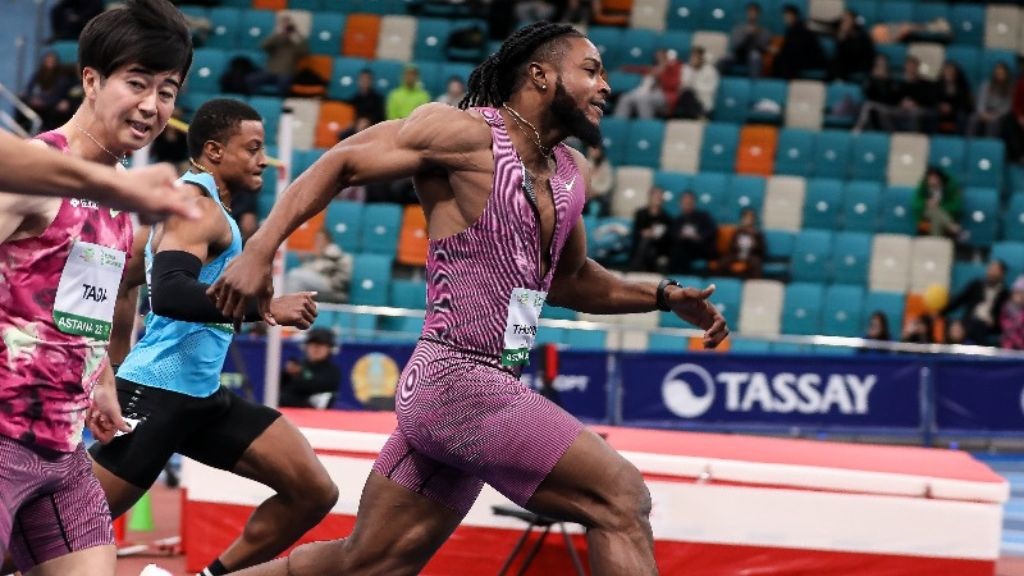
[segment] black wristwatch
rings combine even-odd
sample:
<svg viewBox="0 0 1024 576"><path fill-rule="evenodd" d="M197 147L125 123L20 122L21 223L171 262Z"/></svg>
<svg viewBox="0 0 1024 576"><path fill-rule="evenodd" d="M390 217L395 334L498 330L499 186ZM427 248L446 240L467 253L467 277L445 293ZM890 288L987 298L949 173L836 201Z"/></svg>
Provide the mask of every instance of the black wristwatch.
<svg viewBox="0 0 1024 576"><path fill-rule="evenodd" d="M678 282L674 280L666 278L659 283L656 293L656 308L661 311L670 311L671 309L668 304L666 297L666 290L668 286L681 286Z"/></svg>

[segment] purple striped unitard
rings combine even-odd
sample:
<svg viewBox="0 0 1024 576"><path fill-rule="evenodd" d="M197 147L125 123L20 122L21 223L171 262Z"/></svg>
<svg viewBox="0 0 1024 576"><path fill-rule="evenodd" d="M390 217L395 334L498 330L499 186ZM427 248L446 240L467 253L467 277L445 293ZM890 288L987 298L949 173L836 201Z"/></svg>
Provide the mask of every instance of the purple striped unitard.
<svg viewBox="0 0 1024 576"><path fill-rule="evenodd" d="M463 232L431 242L426 270L428 309L422 336L400 379L396 403L398 428L386 443L373 470L464 515L471 507L485 481L517 504L524 505L581 431L582 425L573 417L519 381L517 367L503 364L510 305L514 289L548 292L559 257L573 227L578 223L585 199L585 182L568 148L563 144L555 147L556 170L550 181L556 215L548 273L541 278L539 257L541 248L538 218L524 183L524 169L499 112L491 107L476 109L491 127L494 173L492 192L482 215Z"/></svg>

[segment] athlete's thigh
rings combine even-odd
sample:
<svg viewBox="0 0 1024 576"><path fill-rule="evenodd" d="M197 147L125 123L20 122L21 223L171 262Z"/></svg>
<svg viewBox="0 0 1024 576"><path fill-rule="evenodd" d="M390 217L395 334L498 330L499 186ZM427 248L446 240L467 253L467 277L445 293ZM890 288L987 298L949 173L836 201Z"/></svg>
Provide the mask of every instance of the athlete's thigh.
<svg viewBox="0 0 1024 576"><path fill-rule="evenodd" d="M292 423L282 416L276 419L258 436L252 441L230 471L268 486L280 493L292 493L313 488L322 488L332 483L329 475L305 437Z"/></svg>
<svg viewBox="0 0 1024 576"><path fill-rule="evenodd" d="M46 479L40 471L42 460L34 451L13 439L0 435L0 558L9 548L17 512L24 503L34 498L34 493Z"/></svg>
<svg viewBox="0 0 1024 576"><path fill-rule="evenodd" d="M201 412L195 414L198 425L193 428L180 446L179 452L183 455L215 468L232 471L243 455L258 438L281 417L280 413L268 407L244 400L228 390L221 388L208 399L210 405Z"/></svg>

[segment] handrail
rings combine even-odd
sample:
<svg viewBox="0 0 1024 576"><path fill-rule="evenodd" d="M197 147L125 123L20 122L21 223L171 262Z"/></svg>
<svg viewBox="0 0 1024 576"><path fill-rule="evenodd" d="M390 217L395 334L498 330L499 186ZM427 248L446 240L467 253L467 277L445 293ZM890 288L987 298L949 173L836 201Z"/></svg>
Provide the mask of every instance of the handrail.
<svg viewBox="0 0 1024 576"><path fill-rule="evenodd" d="M1024 351L1016 351L984 346L971 345L923 344L882 341L856 337L845 337L821 335L771 335L731 331L731 337L789 344L827 346L894 352L928 354L948 354L978 356L990 358L1024 360ZM687 337L700 337L704 333L698 329L657 327L653 328L618 323L575 320L554 320L541 318L539 326L585 330L603 330L609 332L642 332ZM344 312L359 315L371 315L395 317L424 318L425 311L385 306L319 303L318 308L322 311Z"/></svg>
<svg viewBox="0 0 1024 576"><path fill-rule="evenodd" d="M11 118L11 130L22 136L29 136L38 133L42 125L42 120L40 116L14 93L7 88L3 83L0 83L0 99L5 99L11 102L13 106L30 120L31 124L29 131L27 133L15 122ZM10 116L4 112L3 118L8 120Z"/></svg>

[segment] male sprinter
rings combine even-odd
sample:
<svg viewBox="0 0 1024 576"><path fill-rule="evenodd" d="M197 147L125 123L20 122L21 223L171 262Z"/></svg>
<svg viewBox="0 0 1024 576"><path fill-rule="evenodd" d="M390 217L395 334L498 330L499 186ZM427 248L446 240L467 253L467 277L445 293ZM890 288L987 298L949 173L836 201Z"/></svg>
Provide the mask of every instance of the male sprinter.
<svg viewBox="0 0 1024 576"><path fill-rule="evenodd" d="M234 329L209 298L205 290L242 248L241 232L229 212L234 195L260 189L266 164L263 124L259 113L241 101L217 98L200 106L187 134L192 169L182 177L202 215L197 221L173 217L154 228L145 247L145 275L140 267L129 267L125 281L128 286L149 279L152 312L147 319L146 332L117 370L117 390L124 417L139 421L133 433L91 447L95 473L103 486L113 517L121 516L150 488L173 453L179 453L216 468L230 471L273 488L277 494L257 507L240 537L201 574L216 576L275 558L331 511L339 492L303 435L276 410L244 400L220 386L220 376ZM271 310L277 322L307 329L317 314L311 292L283 296L272 301ZM117 362L118 339L128 336L119 331L111 345L111 358ZM134 311L134 299L124 310L130 317ZM260 318L254 306L252 318Z"/></svg>
<svg viewBox="0 0 1024 576"><path fill-rule="evenodd" d="M43 196L56 196L92 200L111 208L138 212L143 221L161 220L170 214L187 217L197 216L191 209L184 192L175 186L176 174L172 165L165 163L138 168L124 172L99 164L60 154L35 145L30 141L23 141L6 131L0 130L0 189L19 194Z"/></svg>
<svg viewBox="0 0 1024 576"><path fill-rule="evenodd" d="M0 548L9 549L19 570L32 576L113 576L116 557L109 510L82 443L82 427L87 421L101 439L108 439L118 429L124 430L106 352L116 296L132 241L131 215L98 206L94 201L0 194L0 413ZM173 110L177 91L190 66L193 52L189 30L180 13L167 0L130 0L123 5L91 19L78 39L84 101L68 123L38 139L74 157L114 166L128 153L149 144L163 129ZM91 395L94 405L87 415Z"/></svg>
<svg viewBox="0 0 1024 576"><path fill-rule="evenodd" d="M382 123L338 144L301 176L211 291L224 312L240 318L248 298L267 295L270 264L276 248L300 223L322 210L341 187L412 176L428 217L430 249L427 267L428 309L423 334L402 376L396 398L398 427L384 447L364 488L354 532L345 540L301 546L289 557L238 574L305 576L372 574L416 575L469 511L484 481L531 511L584 524L593 574L643 576L656 573L649 514L651 498L638 470L577 420L518 381L544 301L588 313L637 313L666 309L705 329L704 346L714 348L727 334L724 321L707 299L714 289L682 288L667 281L654 284L621 280L587 258L581 214L587 183L585 158L561 142L571 134L591 145L600 145L599 123L609 90L598 49L573 27L542 22L520 29L472 73L464 106L483 106L468 111L435 104L419 107L407 120Z"/></svg>

